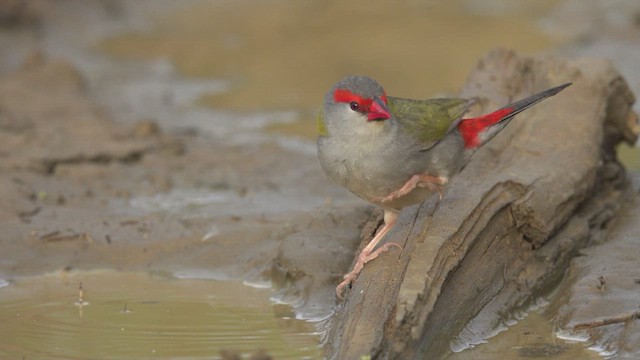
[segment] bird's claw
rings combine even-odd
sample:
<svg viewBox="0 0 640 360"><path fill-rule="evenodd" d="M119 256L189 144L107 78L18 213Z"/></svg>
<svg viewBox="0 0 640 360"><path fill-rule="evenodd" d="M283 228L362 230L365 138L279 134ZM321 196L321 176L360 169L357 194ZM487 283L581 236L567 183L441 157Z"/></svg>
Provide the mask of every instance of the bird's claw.
<svg viewBox="0 0 640 360"><path fill-rule="evenodd" d="M357 277L366 263L373 260L382 254L386 252L393 246L398 247L402 252L403 247L397 243L393 242L382 244L377 250L370 253L366 252L361 253L358 257L356 264L351 272L343 276L343 280L336 288L336 294L339 299L343 300L342 292L347 285L350 289L352 283Z"/></svg>
<svg viewBox="0 0 640 360"><path fill-rule="evenodd" d="M422 182L418 184L419 187L426 188L433 192L438 192L440 202L442 200L444 195L441 186L437 184L429 182Z"/></svg>
<svg viewBox="0 0 640 360"><path fill-rule="evenodd" d="M355 274L349 273L344 276L344 280L336 287L336 293L337 297L341 300L344 300L343 293L345 287L348 286L351 288L351 283L355 280L356 276Z"/></svg>

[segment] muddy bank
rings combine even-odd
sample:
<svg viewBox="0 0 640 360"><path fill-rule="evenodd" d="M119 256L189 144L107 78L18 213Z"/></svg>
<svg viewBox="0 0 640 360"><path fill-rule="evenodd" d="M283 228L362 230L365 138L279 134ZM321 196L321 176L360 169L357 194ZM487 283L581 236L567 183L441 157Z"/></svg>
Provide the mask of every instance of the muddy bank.
<svg viewBox="0 0 640 360"><path fill-rule="evenodd" d="M296 225L316 216L303 211L295 220L291 213L311 206L324 206L326 212L333 211L329 195L342 196L322 176L316 163L306 155L286 150L272 142L231 146L196 132L181 135L165 134L152 120L143 120L131 126L118 124L107 118L102 109L87 97L83 76L68 62L45 59L36 53L19 69L0 78L0 191L3 199L0 209L3 232L0 241L5 256L0 263L2 277L40 273L61 268L87 268L106 267L120 269L201 270L222 277L261 276L269 272L281 239L296 231ZM300 186L292 190L293 182L304 182L311 185L301 193Z"/></svg>

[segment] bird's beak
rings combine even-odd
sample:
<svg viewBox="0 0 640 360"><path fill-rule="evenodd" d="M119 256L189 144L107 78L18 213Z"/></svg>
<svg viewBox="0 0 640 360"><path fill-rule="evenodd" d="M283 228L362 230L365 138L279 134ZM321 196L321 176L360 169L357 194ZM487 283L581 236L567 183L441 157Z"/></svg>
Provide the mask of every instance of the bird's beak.
<svg viewBox="0 0 640 360"><path fill-rule="evenodd" d="M391 118L391 114L384 103L381 99L376 97L373 101L369 111L367 115L369 121L385 120Z"/></svg>

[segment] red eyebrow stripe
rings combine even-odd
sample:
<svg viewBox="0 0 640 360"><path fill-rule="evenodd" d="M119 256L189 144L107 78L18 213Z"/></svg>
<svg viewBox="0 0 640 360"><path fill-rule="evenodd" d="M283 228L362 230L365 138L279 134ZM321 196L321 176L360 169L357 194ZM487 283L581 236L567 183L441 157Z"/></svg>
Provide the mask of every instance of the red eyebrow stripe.
<svg viewBox="0 0 640 360"><path fill-rule="evenodd" d="M372 99L366 99L358 95L354 94L350 91L345 89L336 89L334 92L333 97L336 102L341 102L346 103L357 102L360 106L363 111L368 111L372 103Z"/></svg>

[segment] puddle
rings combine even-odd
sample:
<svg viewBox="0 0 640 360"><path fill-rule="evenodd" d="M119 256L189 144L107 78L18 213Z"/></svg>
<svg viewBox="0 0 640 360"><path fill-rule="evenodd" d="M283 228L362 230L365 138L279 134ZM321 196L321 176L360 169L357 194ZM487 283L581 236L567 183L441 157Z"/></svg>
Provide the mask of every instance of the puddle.
<svg viewBox="0 0 640 360"><path fill-rule="evenodd" d="M93 271L89 272L59 272L38 277L28 277L11 280L0 291L0 358L27 359L39 358L56 359L216 359L223 348L248 356L262 348L275 359L315 359L320 357L319 337L313 325L296 319L289 306L275 303L269 300L272 293L269 289L250 287L237 282L196 279L178 279L164 276L130 272ZM82 283L84 305L78 305L79 283Z"/></svg>

